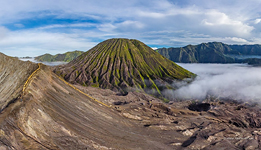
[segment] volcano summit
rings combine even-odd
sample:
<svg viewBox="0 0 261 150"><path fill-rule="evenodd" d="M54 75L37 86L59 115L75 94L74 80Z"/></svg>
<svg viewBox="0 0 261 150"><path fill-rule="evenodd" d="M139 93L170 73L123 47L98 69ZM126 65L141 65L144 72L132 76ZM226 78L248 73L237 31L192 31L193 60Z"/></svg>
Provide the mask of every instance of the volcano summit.
<svg viewBox="0 0 261 150"><path fill-rule="evenodd" d="M82 85L90 85L95 87L108 88L114 90L124 91L132 87L140 89L151 89L159 94L161 89L171 88L170 83L174 80L180 80L193 77L195 75L162 56L140 41L132 39L120 39L110 39L100 43L71 62L64 66L55 69L55 73L61 76L66 80L72 83L76 82Z"/></svg>

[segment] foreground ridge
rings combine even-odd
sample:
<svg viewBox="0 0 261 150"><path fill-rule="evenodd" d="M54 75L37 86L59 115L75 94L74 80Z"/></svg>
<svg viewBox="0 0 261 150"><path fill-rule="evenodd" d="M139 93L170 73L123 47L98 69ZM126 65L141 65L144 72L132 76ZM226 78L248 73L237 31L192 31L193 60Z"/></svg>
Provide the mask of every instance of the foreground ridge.
<svg viewBox="0 0 261 150"><path fill-rule="evenodd" d="M23 96L25 94L25 90L29 83L29 82L32 78L41 68L41 64L39 62L38 64L38 68L29 76L24 85L23 88L22 93L23 91Z"/></svg>
<svg viewBox="0 0 261 150"><path fill-rule="evenodd" d="M93 100L99 103L99 104L103 104L102 105L110 108L111 106L112 105L108 105L98 100L83 92L71 84L67 82L62 78L55 74L58 78L66 84L73 88L74 89L88 97Z"/></svg>

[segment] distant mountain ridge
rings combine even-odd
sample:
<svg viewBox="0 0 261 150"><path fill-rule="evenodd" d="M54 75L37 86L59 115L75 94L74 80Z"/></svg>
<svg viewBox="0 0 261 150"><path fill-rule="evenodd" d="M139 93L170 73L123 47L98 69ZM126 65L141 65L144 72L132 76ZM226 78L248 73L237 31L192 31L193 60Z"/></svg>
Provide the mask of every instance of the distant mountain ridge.
<svg viewBox="0 0 261 150"><path fill-rule="evenodd" d="M184 47L178 48L160 48L155 51L159 52L162 55L171 60L175 62L190 63L235 63L246 62L250 61L252 62L256 62L257 61L251 61L251 59L251 58L247 60L241 60L234 57L233 56L233 55L237 56L244 55L260 55L261 57L261 45L255 44L257 45L230 45L219 42L211 42L207 43L203 43L196 45L189 45Z"/></svg>
<svg viewBox="0 0 261 150"><path fill-rule="evenodd" d="M35 60L42 62L51 62L60 61L69 62L71 61L83 53L83 51L79 51L75 50L77 51L68 52L61 54L52 55L47 53L47 54L42 55L37 57L35 57Z"/></svg>
<svg viewBox="0 0 261 150"><path fill-rule="evenodd" d="M100 43L88 51L84 53L71 62L63 66L59 67L55 69L55 73L61 76L66 80L73 83L76 82L82 85L89 85L97 87L113 89L114 90L123 90L130 87L134 87L139 89L143 89L156 90L155 92L160 93L160 90L166 88L170 84L167 82L171 82L174 80L180 80L192 77L196 75L184 69L173 62L163 57L159 54L143 43L137 40L131 39L110 39Z"/></svg>
<svg viewBox="0 0 261 150"><path fill-rule="evenodd" d="M233 50L238 52L243 55L261 55L261 45L257 44L253 45L229 45L232 50L233 48Z"/></svg>

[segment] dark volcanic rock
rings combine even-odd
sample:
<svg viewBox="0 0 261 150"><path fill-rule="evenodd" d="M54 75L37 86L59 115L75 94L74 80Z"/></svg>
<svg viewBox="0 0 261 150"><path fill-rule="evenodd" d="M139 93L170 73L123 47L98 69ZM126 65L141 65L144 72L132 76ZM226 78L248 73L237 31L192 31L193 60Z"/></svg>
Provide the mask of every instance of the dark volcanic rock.
<svg viewBox="0 0 261 150"><path fill-rule="evenodd" d="M210 104L208 103L193 103L189 105L188 108L189 110L196 111L200 111L198 112L203 111L208 111L210 108Z"/></svg>
<svg viewBox="0 0 261 150"><path fill-rule="evenodd" d="M196 135L192 136L187 140L183 142L181 146L184 147L186 147L190 145L196 140L197 136L197 133Z"/></svg>

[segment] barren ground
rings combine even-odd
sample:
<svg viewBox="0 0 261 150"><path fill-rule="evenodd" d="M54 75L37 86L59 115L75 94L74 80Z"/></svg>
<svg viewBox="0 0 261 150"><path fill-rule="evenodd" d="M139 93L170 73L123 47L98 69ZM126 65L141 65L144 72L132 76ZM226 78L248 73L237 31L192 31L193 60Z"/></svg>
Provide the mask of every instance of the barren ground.
<svg viewBox="0 0 261 150"><path fill-rule="evenodd" d="M227 149L260 149L261 122L260 121L260 109L256 106L245 103L241 103L230 101L211 100L211 99L204 101L208 104L202 105L188 101L165 104L160 100L146 94L138 92L130 92L125 96L107 89L102 89L77 85L74 86L92 97L96 99L96 101L78 91L56 76L47 66L41 65L41 69L32 77L22 97L9 105L0 113L0 149L105 149L156 149L154 150L163 149L210 149L214 150ZM10 77L14 76L20 79L16 74L10 74ZM19 89L24 85L20 83ZM1 90L0 95L5 96ZM0 100L6 101L6 97ZM101 104L104 103L110 107ZM25 81L23 77L21 80Z"/></svg>

